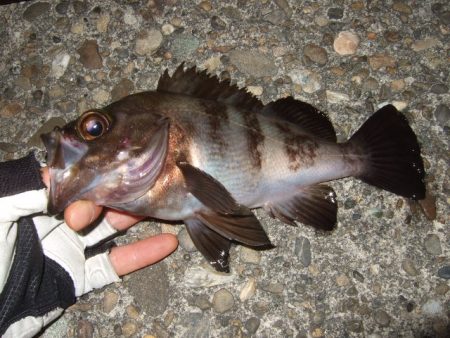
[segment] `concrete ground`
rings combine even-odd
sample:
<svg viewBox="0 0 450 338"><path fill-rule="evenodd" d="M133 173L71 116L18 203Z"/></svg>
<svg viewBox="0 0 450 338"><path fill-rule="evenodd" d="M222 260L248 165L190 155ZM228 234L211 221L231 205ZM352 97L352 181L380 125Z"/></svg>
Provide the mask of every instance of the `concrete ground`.
<svg viewBox="0 0 450 338"><path fill-rule="evenodd" d="M71 120L88 108L100 107L129 93L154 89L159 76L167 67L171 72L182 62L202 68L247 87L265 103L290 94L328 113L340 140L345 140L380 106L391 102L407 116L420 142L427 173L426 179L430 197L420 205L348 178L333 183L339 205L337 230L327 235L305 226L290 227L270 218L261 210L255 210L276 248L262 253L237 245L231 252L232 274L220 275L210 270L187 237L183 226L142 222L116 241L124 244L162 231L178 233L181 245L173 255L154 266L125 277L121 282L84 296L44 333L44 337L448 337L450 308L449 153L449 60L450 7L447 1L368 1L348 0L322 1L264 0L198 1L160 0L53 1L47 0L0 6L0 160L18 158L33 148L43 158L44 153L38 137L42 131Z"/></svg>

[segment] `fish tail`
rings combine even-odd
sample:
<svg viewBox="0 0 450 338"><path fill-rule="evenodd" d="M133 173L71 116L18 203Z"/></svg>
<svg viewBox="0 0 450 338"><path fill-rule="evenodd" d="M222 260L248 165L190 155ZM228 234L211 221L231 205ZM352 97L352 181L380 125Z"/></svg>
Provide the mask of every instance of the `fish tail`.
<svg viewBox="0 0 450 338"><path fill-rule="evenodd" d="M363 159L362 165L356 177L369 184L405 197L419 200L425 198L424 167L417 138L404 115L391 105L387 105L380 109L368 119L350 139L347 143L353 147L359 148Z"/></svg>

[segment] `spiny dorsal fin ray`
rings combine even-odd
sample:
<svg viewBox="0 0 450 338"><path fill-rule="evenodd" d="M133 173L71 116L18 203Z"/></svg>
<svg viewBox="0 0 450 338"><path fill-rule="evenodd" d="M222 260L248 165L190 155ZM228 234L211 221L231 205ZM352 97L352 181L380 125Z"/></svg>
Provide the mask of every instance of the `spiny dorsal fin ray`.
<svg viewBox="0 0 450 338"><path fill-rule="evenodd" d="M311 105L307 103L297 100L292 97L286 97L288 98L283 98L268 104L264 107L262 114L269 117L281 119L297 125L316 136L332 142L336 142L336 135L333 127L326 114L320 111Z"/></svg>
<svg viewBox="0 0 450 338"><path fill-rule="evenodd" d="M235 85L231 85L229 80L221 81L217 77L209 75L206 70L199 72L195 66L184 70L184 63L182 63L175 71L171 77L167 69L158 81L157 92L163 92L187 95L198 98L217 101L225 104L232 105L250 111L259 112L263 107L261 101L248 92L244 88L240 89Z"/></svg>

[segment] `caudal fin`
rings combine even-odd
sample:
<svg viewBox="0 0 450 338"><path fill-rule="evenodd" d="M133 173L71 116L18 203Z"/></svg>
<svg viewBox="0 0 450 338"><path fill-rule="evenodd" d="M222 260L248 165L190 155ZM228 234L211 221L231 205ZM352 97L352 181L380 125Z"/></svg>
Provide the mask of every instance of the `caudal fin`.
<svg viewBox="0 0 450 338"><path fill-rule="evenodd" d="M356 177L367 183L402 196L418 200L425 198L424 168L417 139L406 118L393 105L387 105L380 109L366 121L354 135L350 138L349 143L360 149L365 158L361 173Z"/></svg>

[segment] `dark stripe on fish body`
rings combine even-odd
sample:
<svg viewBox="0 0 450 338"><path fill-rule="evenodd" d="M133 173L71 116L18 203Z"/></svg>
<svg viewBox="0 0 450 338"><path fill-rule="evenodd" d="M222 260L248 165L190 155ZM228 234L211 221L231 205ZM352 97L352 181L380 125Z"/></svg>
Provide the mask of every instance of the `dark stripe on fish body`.
<svg viewBox="0 0 450 338"><path fill-rule="evenodd" d="M284 149L286 154L289 161L288 168L292 171L297 171L302 165L305 167L310 167L314 165L316 155L316 151L318 147L317 142L312 138L308 136L304 135L295 134L287 125L280 123L276 123L276 126L284 137Z"/></svg>
<svg viewBox="0 0 450 338"><path fill-rule="evenodd" d="M223 125L228 123L228 114L226 105L220 103L204 101L202 104L204 110L208 117L208 124L209 128L208 133L212 144L216 144L219 146L219 150L220 155L224 155L222 154L227 150L228 144L224 137L223 129Z"/></svg>
<svg viewBox="0 0 450 338"><path fill-rule="evenodd" d="M262 164L261 153L261 147L264 141L265 137L262 131L259 121L255 112L245 112L241 115L243 115L244 122L246 129L247 145L251 160L252 164L255 168L261 169Z"/></svg>

